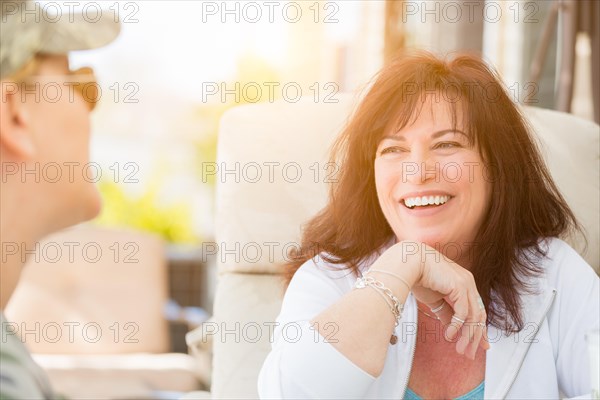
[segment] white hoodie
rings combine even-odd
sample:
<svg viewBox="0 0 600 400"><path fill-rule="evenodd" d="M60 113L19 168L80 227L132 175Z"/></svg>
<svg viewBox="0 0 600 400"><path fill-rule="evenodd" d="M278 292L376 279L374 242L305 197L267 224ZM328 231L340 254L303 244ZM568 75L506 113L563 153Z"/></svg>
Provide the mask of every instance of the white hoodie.
<svg viewBox="0 0 600 400"><path fill-rule="evenodd" d="M564 395L568 397L583 396L589 399L591 390L588 354L584 334L600 327L600 293L599 278L590 266L570 247L560 239L547 239L548 255L540 262L546 274L531 283L538 294L521 296L525 326L519 333L508 334L491 326L487 327L491 346L486 355L485 384L484 399L557 399ZM349 270L333 272L319 256L301 266L294 276L285 295L273 337L272 348L261 369L258 381L258 391L261 399L347 398L360 399L399 399L403 397L410 374L412 359L416 343L417 315L416 301L411 293L407 298L402 318L395 331L399 343L389 346L383 371L379 377L372 376L354 364L309 326L309 321L352 289L355 279Z"/></svg>

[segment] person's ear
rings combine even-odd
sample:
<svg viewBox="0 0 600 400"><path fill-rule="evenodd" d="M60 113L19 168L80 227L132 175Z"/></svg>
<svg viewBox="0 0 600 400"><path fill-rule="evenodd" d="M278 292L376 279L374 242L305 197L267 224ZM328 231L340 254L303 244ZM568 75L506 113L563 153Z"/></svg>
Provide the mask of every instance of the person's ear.
<svg viewBox="0 0 600 400"><path fill-rule="evenodd" d="M34 138L31 129L31 114L29 109L24 102L20 102L20 88L18 83L6 81L1 81L0 104L0 144L2 151L12 155L17 159L28 160L34 156L36 151Z"/></svg>

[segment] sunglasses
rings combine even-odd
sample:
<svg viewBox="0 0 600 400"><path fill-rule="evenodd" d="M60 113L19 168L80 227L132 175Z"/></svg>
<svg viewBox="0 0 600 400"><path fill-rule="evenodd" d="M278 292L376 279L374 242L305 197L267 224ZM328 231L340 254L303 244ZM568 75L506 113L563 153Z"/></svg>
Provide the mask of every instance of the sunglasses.
<svg viewBox="0 0 600 400"><path fill-rule="evenodd" d="M91 111L95 108L100 98L100 94L99 85L93 70L91 67L83 67L73 71L69 71L67 75L69 78L68 84L72 86L75 92L82 96Z"/></svg>
<svg viewBox="0 0 600 400"><path fill-rule="evenodd" d="M35 60L17 76L13 77L16 82L20 82L26 85L25 87L26 93L36 92L41 89L39 85L43 85L44 93L47 85L58 86L56 90L60 90L60 95L68 95L69 101L73 101L73 94L81 96L85 101L90 111L94 109L101 97L99 85L93 70L91 67L83 67L76 70L71 70L65 74L57 75L37 75L29 73L37 68Z"/></svg>

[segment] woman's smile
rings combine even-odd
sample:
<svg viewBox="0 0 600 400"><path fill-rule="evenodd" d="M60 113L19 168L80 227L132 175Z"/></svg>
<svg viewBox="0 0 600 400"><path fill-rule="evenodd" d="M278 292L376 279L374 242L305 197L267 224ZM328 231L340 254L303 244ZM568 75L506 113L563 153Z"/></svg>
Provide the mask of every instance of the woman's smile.
<svg viewBox="0 0 600 400"><path fill-rule="evenodd" d="M426 191L422 192L414 192L403 196L400 201L400 211L412 216L421 217L435 215L448 209L448 205L454 196L442 191Z"/></svg>
<svg viewBox="0 0 600 400"><path fill-rule="evenodd" d="M379 143L375 160L375 176L377 192L382 211L398 240L414 240L433 246L453 243L462 245L473 241L488 209L491 184L484 178L483 169L484 165L482 156L464 131L462 114L454 115L449 104L436 102L431 98L424 98L422 110L411 123L394 132L388 132Z"/></svg>

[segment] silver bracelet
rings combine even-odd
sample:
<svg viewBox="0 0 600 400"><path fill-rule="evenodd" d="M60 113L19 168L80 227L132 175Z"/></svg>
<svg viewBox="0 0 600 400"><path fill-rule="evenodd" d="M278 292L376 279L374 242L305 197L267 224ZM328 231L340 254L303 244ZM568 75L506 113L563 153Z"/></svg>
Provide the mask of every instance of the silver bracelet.
<svg viewBox="0 0 600 400"><path fill-rule="evenodd" d="M382 282L375 279L372 277L366 276L357 278L355 283L354 288L361 289L369 286L373 288L381 294L383 294L391 300L392 304L386 301L388 305L395 318L395 325L397 326L402 315L404 306L389 288L385 287L385 286Z"/></svg>
<svg viewBox="0 0 600 400"><path fill-rule="evenodd" d="M407 288L409 292L411 291L411 287L410 286L406 280L400 276L391 272L386 271L382 270L374 269L370 269L365 273L367 274L371 272L377 272L389 275L394 277L400 280Z"/></svg>

